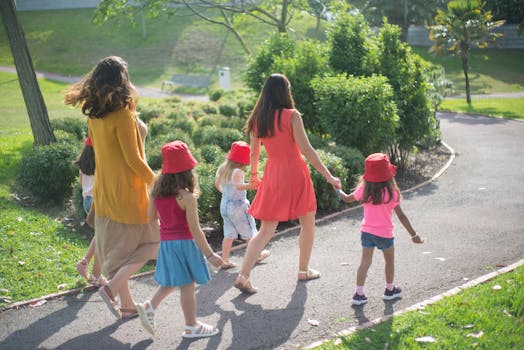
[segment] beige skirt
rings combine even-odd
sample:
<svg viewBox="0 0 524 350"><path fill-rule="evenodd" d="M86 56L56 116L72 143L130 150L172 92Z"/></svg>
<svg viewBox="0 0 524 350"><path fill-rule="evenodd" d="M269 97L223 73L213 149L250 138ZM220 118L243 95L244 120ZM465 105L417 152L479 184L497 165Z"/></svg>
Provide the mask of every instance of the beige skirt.
<svg viewBox="0 0 524 350"><path fill-rule="evenodd" d="M117 222L105 217L96 216L95 221L96 253L101 265L103 274L109 279L113 278L116 273L125 265L146 262L152 259L157 259L160 238L159 231L159 226L157 220L151 222L146 224L125 224Z"/></svg>

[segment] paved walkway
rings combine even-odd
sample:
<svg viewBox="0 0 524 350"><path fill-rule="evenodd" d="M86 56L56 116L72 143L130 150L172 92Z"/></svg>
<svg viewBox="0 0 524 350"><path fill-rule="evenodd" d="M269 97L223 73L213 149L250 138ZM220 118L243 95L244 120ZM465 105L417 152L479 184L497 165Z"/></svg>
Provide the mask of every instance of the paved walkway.
<svg viewBox="0 0 524 350"><path fill-rule="evenodd" d="M150 87L136 86L140 97L165 98L177 96L185 100L208 101L209 97L206 95L194 95L180 94L170 93L154 88ZM80 81L82 77L72 76L67 76L53 73L41 72L36 72L37 78L42 78L50 80L72 84L73 83ZM16 73L16 68L9 66L0 66L0 71L12 73Z"/></svg>
<svg viewBox="0 0 524 350"><path fill-rule="evenodd" d="M138 320L117 323L96 293L83 293L49 301L40 307L11 310L0 314L0 349L6 349L242 349L296 349L345 329L394 312L425 300L504 265L508 265L524 257L524 188L521 183L524 173L524 122L459 114L443 113L439 115L444 140L456 150L456 157L450 168L437 180L404 195L403 208L417 230L428 239L424 245L414 245L398 223L396 246L396 281L404 287L404 298L396 302L384 302L381 298L383 291L383 259L377 253L366 284L369 303L362 307L354 308L350 306L360 254L359 227L362 211L358 209L345 213L336 219L317 225L317 235L311 265L323 272L322 278L308 283L296 282L298 246L296 229L271 241L272 256L254 270L252 275L253 283L261 289L253 296L240 295L232 286L236 271L219 272L209 284L198 288L198 315L203 321L218 325L222 332L213 338L190 341L181 339L183 318L178 301L178 293L166 299L157 312L157 338L152 338L142 329ZM131 287L136 300L144 300L152 293L155 283L150 276L133 281ZM234 253L233 260L240 262L243 250ZM310 325L309 320L318 320L319 326Z"/></svg>

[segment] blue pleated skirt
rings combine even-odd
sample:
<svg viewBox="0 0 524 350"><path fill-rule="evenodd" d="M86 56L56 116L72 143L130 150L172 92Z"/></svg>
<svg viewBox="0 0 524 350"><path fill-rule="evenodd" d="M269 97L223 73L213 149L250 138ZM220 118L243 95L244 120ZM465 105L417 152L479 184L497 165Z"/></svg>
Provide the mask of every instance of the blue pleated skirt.
<svg viewBox="0 0 524 350"><path fill-rule="evenodd" d="M154 277L155 281L160 285L166 287L178 287L195 282L201 286L209 282L211 278L205 258L200 250L193 240L169 240L167 241L161 241L157 261Z"/></svg>

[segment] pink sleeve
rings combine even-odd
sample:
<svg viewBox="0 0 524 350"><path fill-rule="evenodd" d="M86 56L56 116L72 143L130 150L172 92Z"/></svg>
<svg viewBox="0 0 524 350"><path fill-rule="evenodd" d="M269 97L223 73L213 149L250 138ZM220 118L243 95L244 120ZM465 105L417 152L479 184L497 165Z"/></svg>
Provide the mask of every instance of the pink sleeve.
<svg viewBox="0 0 524 350"><path fill-rule="evenodd" d="M357 201L361 201L362 200L363 192L363 186L360 185L352 194Z"/></svg>

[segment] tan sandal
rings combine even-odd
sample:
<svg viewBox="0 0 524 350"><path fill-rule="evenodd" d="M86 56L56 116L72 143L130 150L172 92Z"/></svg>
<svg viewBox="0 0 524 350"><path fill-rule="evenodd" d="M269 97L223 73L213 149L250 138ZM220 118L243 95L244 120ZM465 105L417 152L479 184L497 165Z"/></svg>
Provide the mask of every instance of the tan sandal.
<svg viewBox="0 0 524 350"><path fill-rule="evenodd" d="M320 278L321 277L321 273L320 272L310 268L306 271L299 271L298 274L298 280L301 281L308 281Z"/></svg>
<svg viewBox="0 0 524 350"><path fill-rule="evenodd" d="M258 289L253 287L250 282L248 278L240 274L239 274L236 281L235 282L234 287L238 289L243 293L248 294L253 294L257 293ZM243 283L239 281L238 280L240 279L244 281Z"/></svg>
<svg viewBox="0 0 524 350"><path fill-rule="evenodd" d="M132 308L120 308L121 315L121 319L124 320L126 320L134 318L140 315L138 313L136 306Z"/></svg>
<svg viewBox="0 0 524 350"><path fill-rule="evenodd" d="M107 285L106 285L99 287L98 293L109 309L112 313L117 319L121 319L122 318L122 314L117 304L110 289Z"/></svg>
<svg viewBox="0 0 524 350"><path fill-rule="evenodd" d="M235 263L229 261L225 261L221 266L220 268L224 270L233 268L237 266Z"/></svg>

